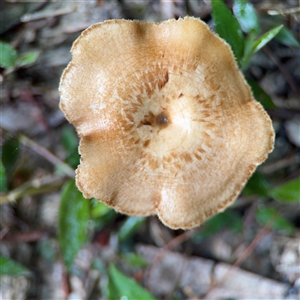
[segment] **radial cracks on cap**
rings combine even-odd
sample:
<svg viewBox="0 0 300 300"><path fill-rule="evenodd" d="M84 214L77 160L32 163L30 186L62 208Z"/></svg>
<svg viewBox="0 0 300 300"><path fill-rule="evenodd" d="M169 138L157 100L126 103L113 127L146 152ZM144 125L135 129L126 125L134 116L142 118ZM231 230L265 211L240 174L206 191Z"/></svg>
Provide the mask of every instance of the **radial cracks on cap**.
<svg viewBox="0 0 300 300"><path fill-rule="evenodd" d="M93 25L82 34L74 44L72 50L72 60L62 77L60 85L61 107L68 120L76 126L80 136L81 165L76 176L76 184L86 197L94 197L123 213L144 216L156 213L164 224L172 228L191 228L198 225L233 202L258 164L262 163L273 149L274 135L270 119L253 97L239 70L228 44L211 32L208 26L199 19L188 17L178 20L169 20L160 24L122 20L112 20Z"/></svg>

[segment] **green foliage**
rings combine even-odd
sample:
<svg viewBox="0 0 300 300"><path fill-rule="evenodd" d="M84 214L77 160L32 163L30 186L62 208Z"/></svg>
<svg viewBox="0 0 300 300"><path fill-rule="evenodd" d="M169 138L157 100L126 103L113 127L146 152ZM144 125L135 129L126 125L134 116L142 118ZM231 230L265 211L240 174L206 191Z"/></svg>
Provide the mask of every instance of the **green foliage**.
<svg viewBox="0 0 300 300"><path fill-rule="evenodd" d="M9 45L11 44L5 43L0 41L0 48L1 52L0 59L0 66L3 68L10 68L14 67L18 57L17 52L14 48Z"/></svg>
<svg viewBox="0 0 300 300"><path fill-rule="evenodd" d="M0 276L3 275L8 275L19 276L30 275L30 271L29 270L13 260L10 259L1 255L0 256Z"/></svg>
<svg viewBox="0 0 300 300"><path fill-rule="evenodd" d="M292 47L299 48L300 46L300 42L295 38L293 34L288 28L284 26L278 34L276 35L275 39L281 43L287 46Z"/></svg>
<svg viewBox="0 0 300 300"><path fill-rule="evenodd" d="M7 192L8 188L7 187L7 179L4 165L2 161L2 159L1 157L0 164L0 193L3 192Z"/></svg>
<svg viewBox="0 0 300 300"><path fill-rule="evenodd" d="M215 25L215 29L219 36L228 42L231 47L237 61L240 62L243 56L244 50L244 39L242 31L240 26L236 18L232 15L230 11L227 7L222 0L212 0L212 15Z"/></svg>
<svg viewBox="0 0 300 300"><path fill-rule="evenodd" d="M271 40L283 29L283 25L279 25L258 37L261 33L259 19L252 5L244 0L235 0L233 7L234 17L222 0L212 0L212 14L215 25L216 32L224 39L228 42L231 47L237 61L242 70L244 71L248 68L250 61L254 54L267 44ZM249 35L244 36L242 30Z"/></svg>
<svg viewBox="0 0 300 300"><path fill-rule="evenodd" d="M66 163L74 168L75 168L79 165L80 157L78 151L78 139L73 129L69 125L62 130L62 132L61 141L67 153L66 158Z"/></svg>
<svg viewBox="0 0 300 300"><path fill-rule="evenodd" d="M117 216L117 214L115 211L96 199L92 199L90 203L90 215L93 221L94 225L94 227L98 230L107 226L113 222Z"/></svg>
<svg viewBox="0 0 300 300"><path fill-rule="evenodd" d="M147 300L145 299L153 300L155 299L148 291L140 286L137 282L120 272L112 263L109 267L109 274L108 293L109 299L129 299L127 300L134 299L140 299Z"/></svg>
<svg viewBox="0 0 300 300"><path fill-rule="evenodd" d="M300 200L300 178L288 182L275 188L270 189L269 184L265 177L259 173L255 172L248 182L243 191L244 194L249 195L255 194L261 196L265 199L271 197L282 202L293 203ZM284 231L289 234L294 233L294 226L285 218L279 214L277 210L268 206L265 206L257 210L256 216L256 220L263 225L269 224L272 229Z"/></svg>
<svg viewBox="0 0 300 300"><path fill-rule="evenodd" d="M269 207L265 206L258 209L255 216L257 221L263 225L269 225L272 229L280 231L283 231L289 234L293 234L295 230L294 226L285 218L279 214L279 213L276 209Z"/></svg>
<svg viewBox="0 0 300 300"><path fill-rule="evenodd" d="M143 267L141 268L147 267L148 264L147 263L141 256L135 253L127 253L123 255L123 257L127 263L131 265L132 266L139 267Z"/></svg>
<svg viewBox="0 0 300 300"><path fill-rule="evenodd" d="M97 219L95 218L100 218L104 216L111 211L111 208L110 208L101 202L96 199L92 199L91 204L91 209L90 213L92 218Z"/></svg>
<svg viewBox="0 0 300 300"><path fill-rule="evenodd" d="M70 180L72 181L67 182L63 188L59 212L58 237L63 258L67 268L69 271L74 259L83 244L86 240L87 231L89 218L89 201L83 198L82 193L76 188L74 180Z"/></svg>
<svg viewBox="0 0 300 300"><path fill-rule="evenodd" d="M247 81L252 90L253 95L255 99L261 103L265 109L272 109L276 108L276 107L271 98L256 82L250 79L247 79Z"/></svg>
<svg viewBox="0 0 300 300"><path fill-rule="evenodd" d="M118 236L121 242L129 238L130 237L144 224L145 220L143 217L129 217L124 223L119 230L118 235Z"/></svg>
<svg viewBox="0 0 300 300"><path fill-rule="evenodd" d="M34 52L27 52L19 56L16 63L16 66L19 67L27 66L33 64L37 59L39 55L40 54L36 51Z"/></svg>
<svg viewBox="0 0 300 300"><path fill-rule="evenodd" d="M246 195L250 195L255 194L262 196L266 198L271 197L282 202L291 203L296 202L300 200L300 178L295 179L290 181L286 183L271 189L268 182L264 176L257 172L255 172L249 180L246 185L243 191Z"/></svg>
<svg viewBox="0 0 300 300"><path fill-rule="evenodd" d="M282 24L261 35L261 28L258 16L252 4L251 4L244 0L235 0L233 7L234 17L222 0L212 0L212 14L215 25L216 32L224 39L228 42L231 47L237 61L242 70L246 71L254 54L275 37L279 35L278 37L287 44L295 45L297 42L291 32L287 32L284 30L282 34L280 34L284 28ZM253 94L256 100L260 101L266 109L276 108L270 97L252 80L247 80L252 89ZM243 32L244 32L248 35L244 36Z"/></svg>
<svg viewBox="0 0 300 300"><path fill-rule="evenodd" d="M4 193L8 191L8 188L11 177L16 163L18 159L19 153L19 142L17 139L13 138L9 138L4 142L2 148L1 147L0 169L0 192Z"/></svg>
<svg viewBox="0 0 300 300"><path fill-rule="evenodd" d="M212 235L222 229L227 228L228 228L236 232L241 232L243 228L243 222L241 216L229 209L228 209L223 212L216 215L204 223L203 228L200 232L195 235L194 237L197 241L199 239L208 237Z"/></svg>
<svg viewBox="0 0 300 300"><path fill-rule="evenodd" d="M236 17L243 31L247 33L256 34L260 32L260 26L257 14L252 4L244 0L236 0L234 1L233 10L234 14Z"/></svg>
<svg viewBox="0 0 300 300"><path fill-rule="evenodd" d="M1 52L0 59L0 66L5 69L12 69L21 67L29 65L35 62L40 54L37 51L29 52L19 55L17 52L10 44L3 42L0 41L0 48Z"/></svg>
<svg viewBox="0 0 300 300"><path fill-rule="evenodd" d="M277 200L281 201L282 202L286 202L291 203L296 202L300 200L300 178L297 178L279 186L278 186L270 191L270 195Z"/></svg>
<svg viewBox="0 0 300 300"><path fill-rule="evenodd" d="M11 177L14 168L19 156L19 152L20 144L18 139L14 138L8 138L4 143L2 147L1 156L3 165L6 172L6 175L8 179Z"/></svg>
<svg viewBox="0 0 300 300"><path fill-rule="evenodd" d="M251 177L244 188L243 193L247 195L255 195L253 194L259 195L263 197L268 197L269 193L269 184L265 177L259 173L257 172L255 172Z"/></svg>
<svg viewBox="0 0 300 300"><path fill-rule="evenodd" d="M254 54L262 48L270 41L280 32L283 27L283 25L278 25L280 26L275 27L259 37L258 39L253 39L249 37L247 40L247 45L245 48L245 52L243 58L241 62L242 69L246 69L248 67L250 60Z"/></svg>

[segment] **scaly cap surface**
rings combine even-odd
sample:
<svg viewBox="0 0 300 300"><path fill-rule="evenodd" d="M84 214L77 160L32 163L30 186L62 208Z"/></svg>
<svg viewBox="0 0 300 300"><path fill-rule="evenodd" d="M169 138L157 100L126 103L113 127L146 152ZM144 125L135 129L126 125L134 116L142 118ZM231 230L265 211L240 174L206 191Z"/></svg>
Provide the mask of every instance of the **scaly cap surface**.
<svg viewBox="0 0 300 300"><path fill-rule="evenodd" d="M236 64L230 46L210 31L205 23L195 18L188 17L178 20L169 20L159 24L124 20L112 20L93 25L84 31L72 46L72 60L64 72L60 82L61 108L67 118L76 128L80 138L81 163L76 172L76 184L87 198L94 197L122 213L143 216L157 214L164 224L174 229L195 227L233 202L258 164L262 163L273 148L274 134L270 119L259 103L254 100L251 92Z"/></svg>

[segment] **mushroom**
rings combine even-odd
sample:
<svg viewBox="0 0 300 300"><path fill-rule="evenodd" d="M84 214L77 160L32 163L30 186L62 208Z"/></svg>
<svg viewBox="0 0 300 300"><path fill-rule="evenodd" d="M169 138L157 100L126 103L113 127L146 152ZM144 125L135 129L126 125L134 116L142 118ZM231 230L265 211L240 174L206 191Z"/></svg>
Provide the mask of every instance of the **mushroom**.
<svg viewBox="0 0 300 300"><path fill-rule="evenodd" d="M76 185L86 198L94 197L119 212L130 215L146 216L156 214L165 225L174 229L180 228L187 229L197 226L213 215L223 210L234 201L257 166L262 163L273 149L274 135L271 120L260 104L254 99L250 89L238 68L231 50L227 43L211 32L207 25L197 18L187 17L177 20L173 19L160 23L120 20L111 20L93 25L84 31L74 43L72 49L72 59L62 76L59 89L61 98L60 107L69 121L76 127L80 140L81 162L76 172Z"/></svg>

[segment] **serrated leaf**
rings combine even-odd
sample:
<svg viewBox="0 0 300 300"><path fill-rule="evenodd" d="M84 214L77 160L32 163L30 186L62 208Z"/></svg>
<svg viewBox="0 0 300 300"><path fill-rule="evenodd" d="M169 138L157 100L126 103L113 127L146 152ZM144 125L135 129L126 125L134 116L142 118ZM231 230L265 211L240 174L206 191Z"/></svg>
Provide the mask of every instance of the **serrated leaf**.
<svg viewBox="0 0 300 300"><path fill-rule="evenodd" d="M0 42L0 66L6 69L14 67L17 60L18 55L16 50L9 44L8 43Z"/></svg>
<svg viewBox="0 0 300 300"><path fill-rule="evenodd" d="M296 178L298 179L292 180L275 188L270 191L270 195L276 199L277 200L284 202L290 202L290 203L299 201L300 199L300 178Z"/></svg>
<svg viewBox="0 0 300 300"><path fill-rule="evenodd" d="M1 255L0 256L0 276L3 275L22 276L26 275L30 275L30 271L26 268L13 260L8 258Z"/></svg>
<svg viewBox="0 0 300 300"><path fill-rule="evenodd" d="M269 192L269 184L264 176L257 172L255 172L251 177L244 188L243 193L245 193L247 195L252 195L254 194L259 195L265 197L267 197Z"/></svg>
<svg viewBox="0 0 300 300"><path fill-rule="evenodd" d="M295 229L293 225L287 219L280 215L278 211L276 209L268 207L262 207L257 210L255 215L257 222L261 223L264 226L268 224L272 229L277 230L281 230L286 232L290 234L294 233Z"/></svg>
<svg viewBox="0 0 300 300"><path fill-rule="evenodd" d="M152 300L156 300L147 290L142 287L135 281L119 271L112 263L109 267L109 282L108 286L109 294L109 299L119 299L124 297L124 299L135 299Z"/></svg>
<svg viewBox="0 0 300 300"><path fill-rule="evenodd" d="M39 55L39 52L35 51L31 52L27 52L21 55L16 61L16 66L21 67L33 64L37 59Z"/></svg>
<svg viewBox="0 0 300 300"><path fill-rule="evenodd" d="M127 239L135 233L145 221L145 218L141 217L128 217L126 221L124 223L119 230L118 235L119 239L122 241L126 240Z"/></svg>
<svg viewBox="0 0 300 300"><path fill-rule="evenodd" d="M65 184L62 192L61 201L59 209L58 232L58 237L63 258L67 268L69 271L75 257L83 244L86 240L87 229L88 225L89 215L89 203L82 195L75 185L75 181L71 180Z"/></svg>
<svg viewBox="0 0 300 300"><path fill-rule="evenodd" d="M253 95L256 100L262 104L265 109L272 109L276 108L276 107L271 98L256 82L250 79L247 79L247 81L251 88Z"/></svg>
<svg viewBox="0 0 300 300"><path fill-rule="evenodd" d="M233 6L233 10L234 14L239 22L243 31L248 33L252 33L257 34L260 30L259 20L255 10L252 4L244 0L235 0Z"/></svg>
<svg viewBox="0 0 300 300"><path fill-rule="evenodd" d="M8 188L7 190L7 180L5 168L2 162L2 158L0 161L0 192L4 192L3 193L7 192Z"/></svg>
<svg viewBox="0 0 300 300"><path fill-rule="evenodd" d="M284 26L278 34L276 35L275 39L286 46L299 48L300 47L300 43L295 37L291 31L286 27Z"/></svg>
<svg viewBox="0 0 300 300"><path fill-rule="evenodd" d="M225 40L231 47L237 61L239 63L243 56L244 50L244 39L242 31L240 26L236 18L232 14L228 8L222 0L212 0L212 15L215 25L215 29L219 36Z"/></svg>

